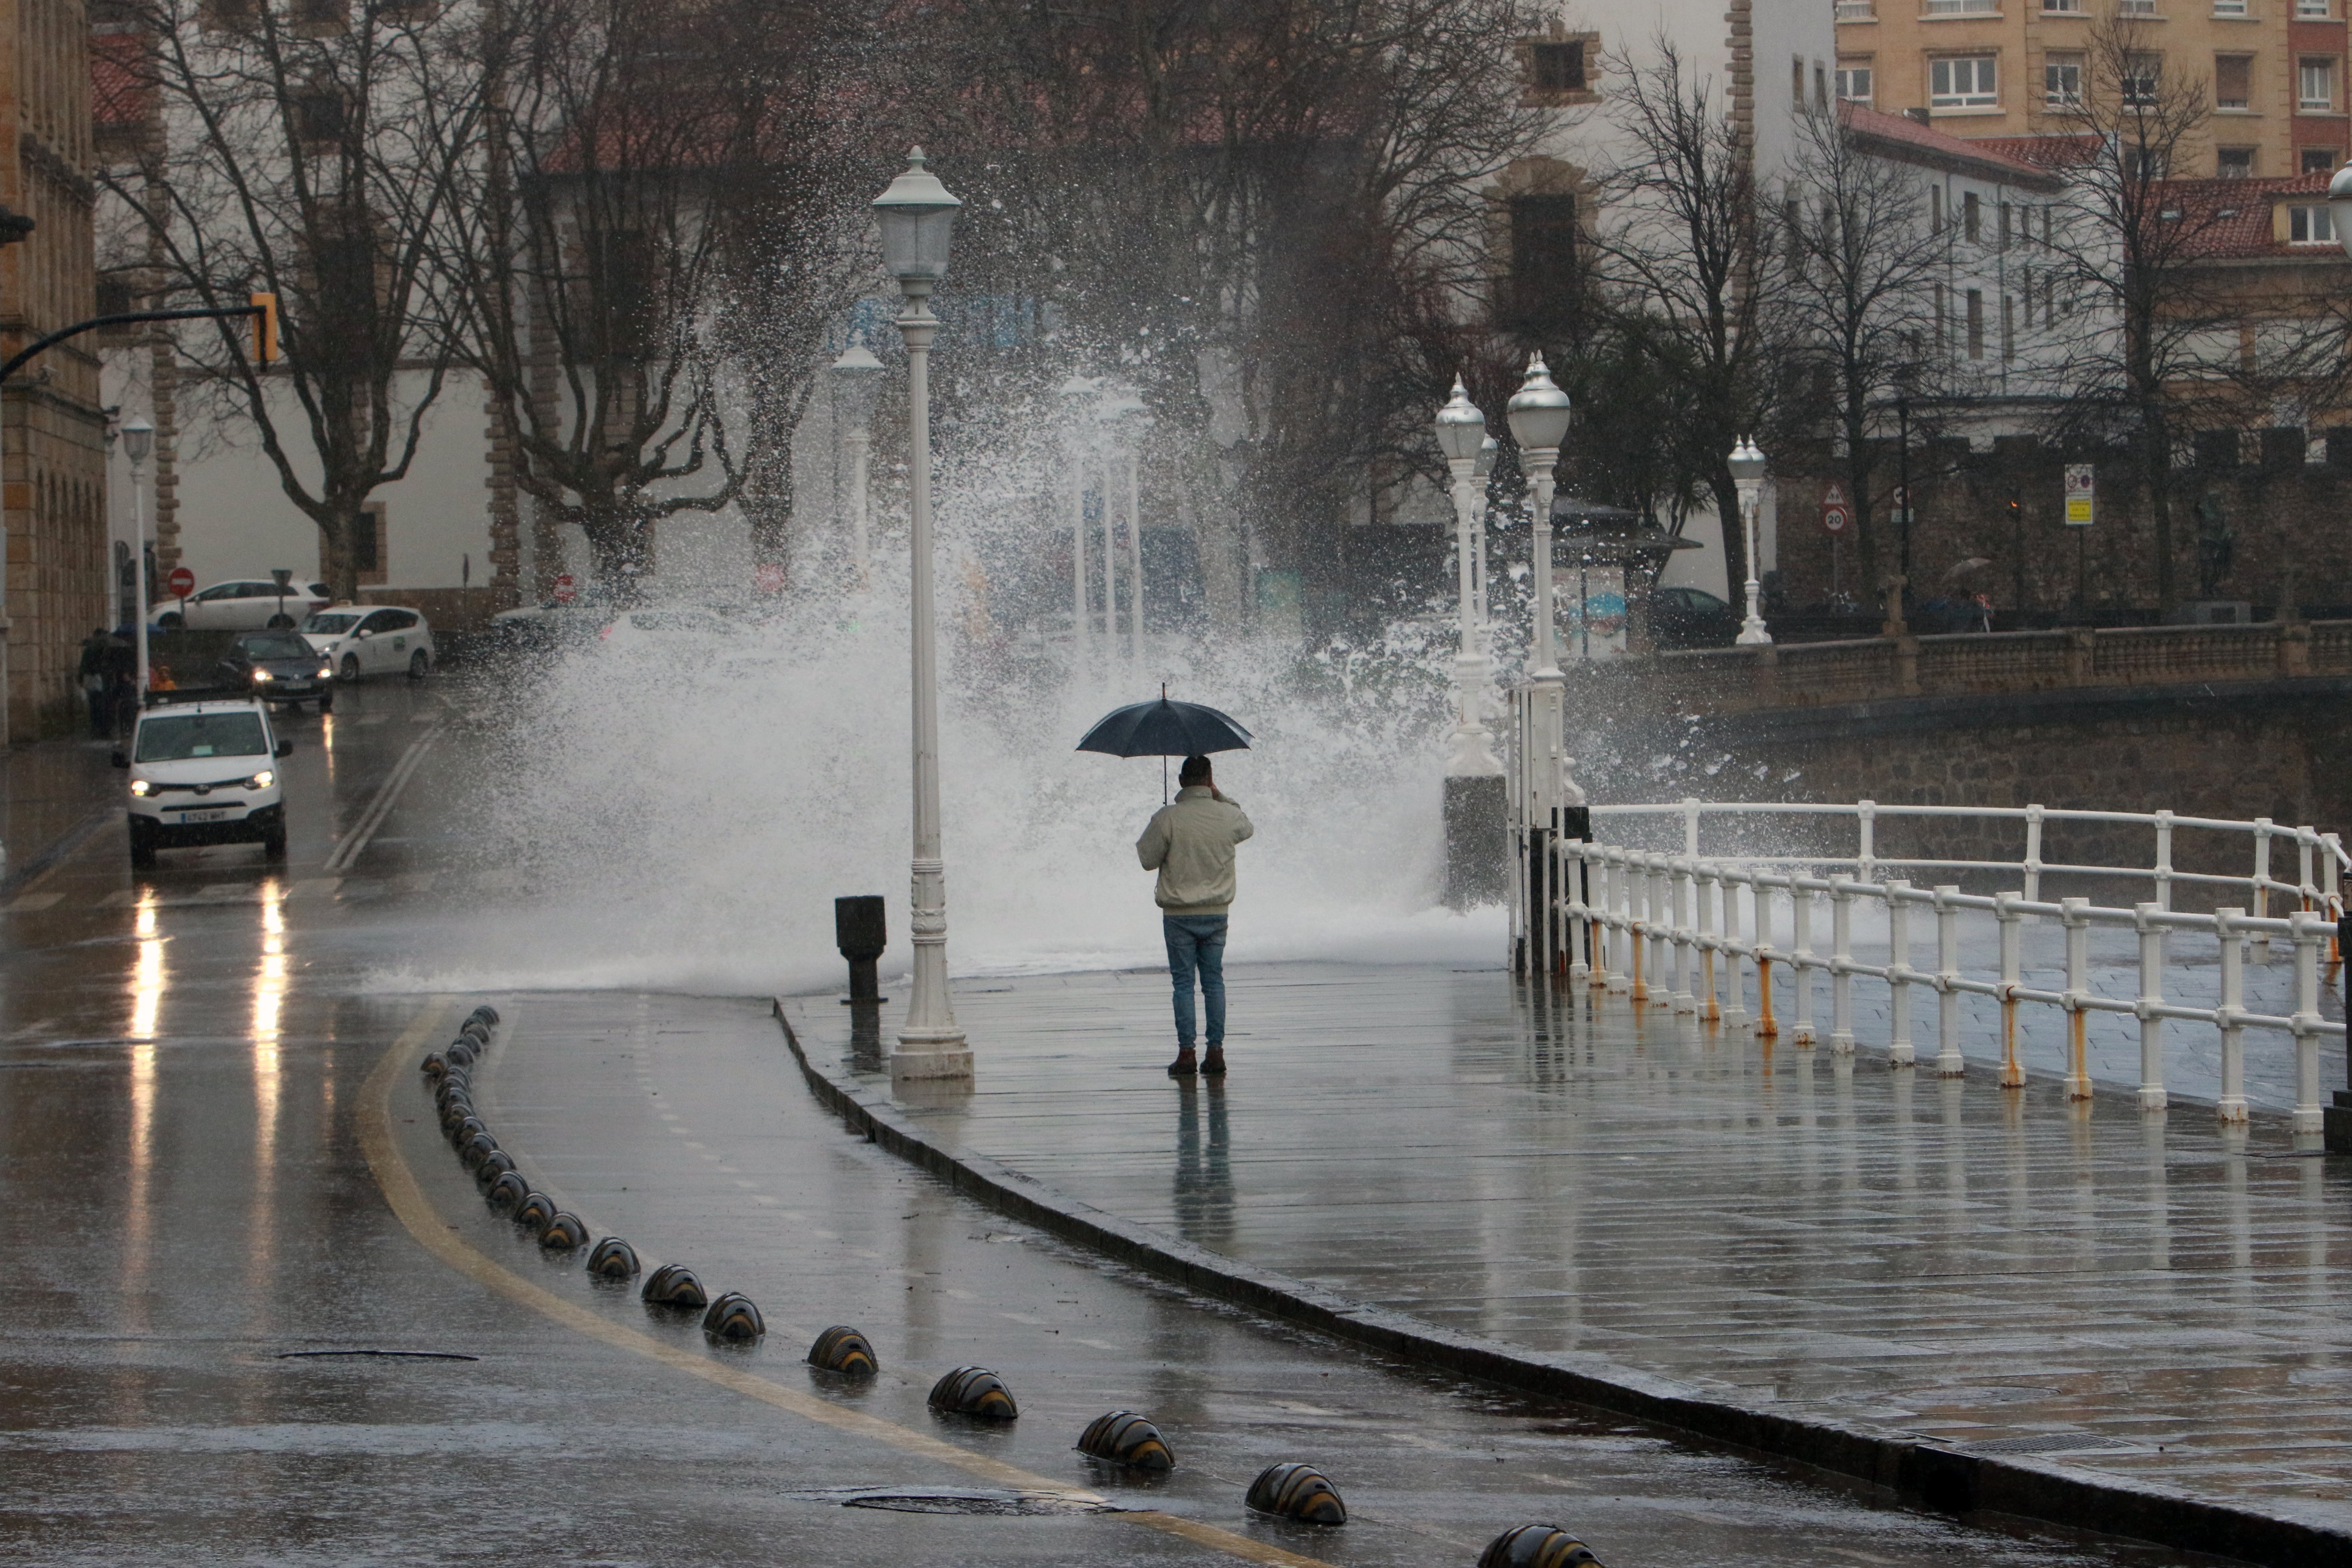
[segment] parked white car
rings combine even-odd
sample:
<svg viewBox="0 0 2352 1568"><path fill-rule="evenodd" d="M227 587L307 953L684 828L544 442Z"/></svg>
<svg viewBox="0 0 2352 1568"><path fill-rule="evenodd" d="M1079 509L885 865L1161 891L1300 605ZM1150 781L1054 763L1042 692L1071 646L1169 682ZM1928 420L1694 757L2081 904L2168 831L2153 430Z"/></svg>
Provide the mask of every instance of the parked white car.
<svg viewBox="0 0 2352 1568"><path fill-rule="evenodd" d="M201 588L184 603L174 597L158 601L150 606L150 624L163 629L225 629L244 630L297 626L309 615L331 604L331 596L323 584L290 584L282 594L273 579L232 579Z"/></svg>
<svg viewBox="0 0 2352 1568"><path fill-rule="evenodd" d="M127 749L113 754L116 765L129 770L128 807L131 862L139 868L152 866L160 847L228 842L259 842L270 859L282 859L286 852L286 822L278 761L291 751L291 743L277 737L265 702L249 698L175 702L167 700L140 712Z"/></svg>
<svg viewBox="0 0 2352 1568"><path fill-rule="evenodd" d="M299 628L313 648L332 667L338 679L349 683L374 675L403 673L420 680L431 670L437 656L429 624L421 613L409 607L342 605L321 610L309 616Z"/></svg>

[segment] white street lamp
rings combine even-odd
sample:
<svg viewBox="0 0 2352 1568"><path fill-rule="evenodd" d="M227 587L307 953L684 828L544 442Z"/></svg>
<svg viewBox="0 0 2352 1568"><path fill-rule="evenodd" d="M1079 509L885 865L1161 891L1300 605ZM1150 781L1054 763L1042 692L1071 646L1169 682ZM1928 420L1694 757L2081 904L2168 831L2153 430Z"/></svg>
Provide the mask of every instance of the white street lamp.
<svg viewBox="0 0 2352 1568"><path fill-rule="evenodd" d="M143 416L135 416L120 427L123 448L131 467L134 512L133 548L136 563L137 598L134 633L136 655L135 700L143 707L150 680L150 654L148 626L152 591L148 578L144 513L144 466L152 451L154 426Z"/></svg>
<svg viewBox="0 0 2352 1568"><path fill-rule="evenodd" d="M955 1020L947 990L947 921L942 857L928 374L928 355L939 324L927 301L946 271L955 215L961 204L927 168L919 146L906 169L875 202L886 270L897 280L906 303L896 321L908 347L911 549L913 838L910 925L914 956L911 997L892 1060L893 1079L969 1079L973 1069L966 1037Z"/></svg>
<svg viewBox="0 0 2352 1568"><path fill-rule="evenodd" d="M1473 522L1474 539L1474 610L1480 631L1480 652L1492 668L1491 626L1489 618L1488 568L1486 521L1490 507L1487 487L1499 450L1499 441L1489 434L1482 443L1474 469L1475 490Z"/></svg>
<svg viewBox="0 0 2352 1568"><path fill-rule="evenodd" d="M1554 807L1582 805L1582 794L1568 777L1564 731L1564 677L1558 665L1553 580L1551 510L1554 495L1554 471L1570 417L1570 400L1552 381L1540 352L1531 355L1523 386L1509 401L1507 418L1534 489L1533 542L1534 643L1530 682L1534 689L1537 729L1535 751L1549 764L1536 770L1537 798L1530 801L1539 822L1549 823Z"/></svg>
<svg viewBox="0 0 2352 1568"><path fill-rule="evenodd" d="M1129 652L1132 673L1139 679L1143 669L1143 584L1140 541L1139 478L1140 447L1151 422L1142 399L1132 391L1120 389L1107 398L1104 411L1118 451L1124 458L1129 525L1129 584L1130 599Z"/></svg>
<svg viewBox="0 0 2352 1568"><path fill-rule="evenodd" d="M2352 257L2352 163L2347 163L2332 176L2327 194L2334 236L2348 255Z"/></svg>
<svg viewBox="0 0 2352 1568"><path fill-rule="evenodd" d="M1484 414L1469 398L1458 376L1448 402L1437 412L1436 437L1448 466L1456 525L1458 648L1454 669L1457 696L1457 723L1445 772L1448 778L1500 777L1503 766L1491 750L1489 732L1483 722L1486 661L1479 642L1482 634L1475 598L1475 476L1482 447L1487 443Z"/></svg>
<svg viewBox="0 0 2352 1568"><path fill-rule="evenodd" d="M1747 564L1745 620L1735 640L1738 645L1768 645L1773 641L1760 615L1758 533L1761 483L1767 468L1765 457L1749 437L1741 437L1728 457L1728 465L1737 486L1743 526Z"/></svg>
<svg viewBox="0 0 2352 1568"><path fill-rule="evenodd" d="M868 510L871 440L870 423L878 393L883 363L862 343L852 343L831 365L834 405L840 437L851 456L851 487L849 514L853 563L858 587L866 585L870 564Z"/></svg>
<svg viewBox="0 0 2352 1568"><path fill-rule="evenodd" d="M1089 379L1074 374L1059 389L1069 447L1071 523L1073 533L1073 614L1072 679L1074 687L1083 681L1092 660L1085 505L1087 484L1087 466L1088 421L1095 387Z"/></svg>

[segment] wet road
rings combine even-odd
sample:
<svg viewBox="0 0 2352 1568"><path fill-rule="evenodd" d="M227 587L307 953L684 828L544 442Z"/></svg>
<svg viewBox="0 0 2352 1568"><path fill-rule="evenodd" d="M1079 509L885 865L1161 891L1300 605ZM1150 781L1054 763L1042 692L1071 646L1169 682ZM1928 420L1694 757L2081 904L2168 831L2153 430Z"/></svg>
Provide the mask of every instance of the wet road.
<svg viewBox="0 0 2352 1568"><path fill-rule="evenodd" d="M1542 1518L1579 1530L1610 1563L2156 1563L2165 1554L1967 1529L1655 1433L1394 1367L1126 1276L976 1208L843 1131L808 1099L761 1003L588 991L495 996L507 1019L478 1078L481 1108L527 1173L591 1223L760 1302L770 1333L755 1347L722 1349L541 1250L489 1212L438 1134L415 1061L474 1002L386 988L404 954L434 952L480 880L446 782L480 754L437 683L367 687L289 728L289 862L275 875L248 847L174 853L134 883L118 829L104 830L13 891L0 922L0 1247L12 1307L0 1320L0 1559L10 1562L1191 1563L1466 1563L1500 1528ZM1099 1472L1070 1449L1087 1418L1118 1405L1147 1412L1170 1434L1180 1468L1159 1486ZM1250 1475L1280 1458L1314 1461L1339 1484L1355 1518L1336 1531L1254 1518L1239 1503ZM962 1362L1001 1371L1024 1405L1011 1428L970 1427L923 1408L931 1378ZM808 1336L832 1321L856 1322L877 1342L885 1371L870 1387L840 1386L800 1363Z"/></svg>

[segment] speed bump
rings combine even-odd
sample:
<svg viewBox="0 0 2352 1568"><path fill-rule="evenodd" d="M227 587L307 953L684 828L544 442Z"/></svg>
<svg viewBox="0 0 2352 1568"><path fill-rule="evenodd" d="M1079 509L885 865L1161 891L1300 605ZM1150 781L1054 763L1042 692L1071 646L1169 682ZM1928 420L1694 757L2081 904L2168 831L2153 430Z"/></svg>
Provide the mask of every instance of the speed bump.
<svg viewBox="0 0 2352 1568"><path fill-rule="evenodd" d="M607 1237L599 1241L592 1252L586 1266L588 1272L601 1278L624 1279L634 1277L639 1270L640 1264L632 1247L624 1240L615 1237Z"/></svg>
<svg viewBox="0 0 2352 1568"><path fill-rule="evenodd" d="M458 1151L460 1161L469 1172L476 1171L491 1153L498 1152L499 1146L496 1140L486 1130L476 1131L461 1144Z"/></svg>
<svg viewBox="0 0 2352 1568"><path fill-rule="evenodd" d="M535 1235L544 1230L559 1212L553 1201L544 1194L531 1192L527 1194L511 1216L517 1224L529 1229Z"/></svg>
<svg viewBox="0 0 2352 1568"><path fill-rule="evenodd" d="M477 1182L486 1190L494 1184L499 1176L517 1173L517 1167L512 1158L502 1150L494 1149L483 1157L474 1173Z"/></svg>
<svg viewBox="0 0 2352 1568"><path fill-rule="evenodd" d="M1311 1466L1301 1463L1284 1463L1268 1467L1249 1487L1245 1499L1246 1506L1256 1511L1322 1525L1343 1525L1347 1519L1344 1503L1333 1484Z"/></svg>
<svg viewBox="0 0 2352 1568"><path fill-rule="evenodd" d="M1491 1542L1481 1554L1477 1568L1578 1568L1588 1563L1599 1568L1598 1559L1585 1543L1554 1525L1530 1524L1511 1529Z"/></svg>
<svg viewBox="0 0 2352 1568"><path fill-rule="evenodd" d="M875 1375L878 1370L878 1357L866 1337L855 1328L845 1325L835 1325L824 1331L813 1344L806 1357L808 1363L818 1368L851 1376L867 1377Z"/></svg>
<svg viewBox="0 0 2352 1568"><path fill-rule="evenodd" d="M1018 1407L1003 1380L994 1372L977 1366L963 1366L950 1371L936 1383L927 1397L931 1408L992 1420L1007 1421L1018 1418Z"/></svg>
<svg viewBox="0 0 2352 1568"><path fill-rule="evenodd" d="M717 1338L739 1341L757 1339L764 1335L764 1322L755 1304L745 1294L731 1291L723 1294L711 1302L703 1321L703 1328L706 1333Z"/></svg>
<svg viewBox="0 0 2352 1568"><path fill-rule="evenodd" d="M586 1226L579 1217L568 1212L557 1212L538 1237L541 1247L550 1250L573 1250L586 1242Z"/></svg>
<svg viewBox="0 0 2352 1568"><path fill-rule="evenodd" d="M701 1309L708 1303L708 1296L698 1278L686 1266L673 1263L661 1266L647 1279L640 1297L646 1304L686 1309Z"/></svg>
<svg viewBox="0 0 2352 1568"><path fill-rule="evenodd" d="M499 1173L490 1184L486 1194L486 1200L492 1210L501 1214L512 1213L530 1195L527 1182L518 1172L509 1170Z"/></svg>
<svg viewBox="0 0 2352 1568"><path fill-rule="evenodd" d="M1142 1470L1165 1471L1174 1468L1172 1451L1155 1425L1139 1415L1125 1411L1114 1411L1096 1418L1085 1430L1076 1446L1078 1450L1098 1459Z"/></svg>

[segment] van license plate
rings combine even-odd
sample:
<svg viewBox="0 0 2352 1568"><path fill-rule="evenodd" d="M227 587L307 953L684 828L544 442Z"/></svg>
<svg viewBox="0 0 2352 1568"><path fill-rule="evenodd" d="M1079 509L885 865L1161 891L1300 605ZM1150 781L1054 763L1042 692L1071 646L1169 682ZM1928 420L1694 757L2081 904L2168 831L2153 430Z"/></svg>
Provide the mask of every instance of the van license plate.
<svg viewBox="0 0 2352 1568"><path fill-rule="evenodd" d="M189 810L180 812L180 819L184 824L224 821L229 819L234 814L232 808L222 807Z"/></svg>

